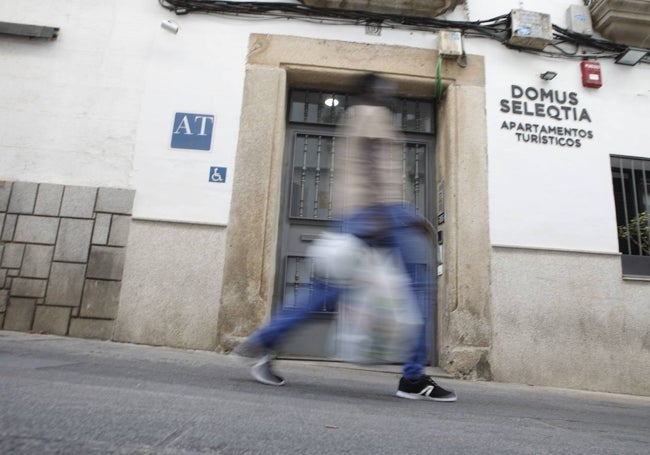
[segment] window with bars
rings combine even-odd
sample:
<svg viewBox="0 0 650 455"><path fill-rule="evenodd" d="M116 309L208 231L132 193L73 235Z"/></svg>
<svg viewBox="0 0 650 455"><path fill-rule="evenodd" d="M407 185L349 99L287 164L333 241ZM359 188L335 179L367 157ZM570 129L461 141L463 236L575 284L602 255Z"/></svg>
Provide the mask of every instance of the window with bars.
<svg viewBox="0 0 650 455"><path fill-rule="evenodd" d="M347 107L358 101L354 96L332 92L319 92L303 90L293 90L290 95L289 112L289 124L319 125L328 129L323 132L313 133L297 132L293 138L293 153L289 218L297 219L328 220L332 219L334 190L336 176L334 170L334 159L338 149L342 149L345 138L335 136L335 127L343 123ZM409 133L432 134L434 128L433 119L434 107L431 101L411 99L395 99L392 104L395 128L407 134L407 139L402 146L403 199L413 204L419 213L425 215L425 186L428 144L408 137Z"/></svg>
<svg viewBox="0 0 650 455"><path fill-rule="evenodd" d="M291 90L289 105L289 122L318 125L329 125L334 126L342 124L345 118L345 110L359 101L358 97L342 93L320 91L298 90ZM394 122L395 128L406 133L417 133L434 134L434 107L432 101L406 98L395 98L390 106L394 114Z"/></svg>
<svg viewBox="0 0 650 455"><path fill-rule="evenodd" d="M334 161L338 148L345 139L341 137L320 133L309 134L305 133L296 133L293 139L293 156L291 182L290 209L289 216L293 219L307 219L324 221L332 219L335 194L334 190L337 180L334 170ZM402 199L414 205L417 212L424 215L426 211L426 169L428 145L423 142L407 141L402 144Z"/></svg>
<svg viewBox="0 0 650 455"><path fill-rule="evenodd" d="M623 275L634 276L650 277L650 240L649 236L650 226L650 159L616 156L611 156L611 164L616 210L619 250L622 254Z"/></svg>

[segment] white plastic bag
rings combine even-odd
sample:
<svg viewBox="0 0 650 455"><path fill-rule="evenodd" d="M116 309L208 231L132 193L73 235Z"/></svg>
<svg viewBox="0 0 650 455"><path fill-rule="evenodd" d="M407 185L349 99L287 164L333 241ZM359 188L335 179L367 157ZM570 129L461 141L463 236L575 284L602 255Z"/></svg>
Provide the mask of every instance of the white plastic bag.
<svg viewBox="0 0 650 455"><path fill-rule="evenodd" d="M394 250L367 248L363 252L362 264L355 276L354 284L339 303L339 316L333 338L334 355L339 360L356 363L403 363L412 350L422 327L423 319L409 285L409 278Z"/></svg>
<svg viewBox="0 0 650 455"><path fill-rule="evenodd" d="M363 261L365 252L368 248L365 243L355 236L351 234L327 231L320 234L316 240L311 244L307 250L307 255L312 258L314 266L314 273L318 276L325 279L334 284L340 286L347 286L357 278L356 275Z"/></svg>

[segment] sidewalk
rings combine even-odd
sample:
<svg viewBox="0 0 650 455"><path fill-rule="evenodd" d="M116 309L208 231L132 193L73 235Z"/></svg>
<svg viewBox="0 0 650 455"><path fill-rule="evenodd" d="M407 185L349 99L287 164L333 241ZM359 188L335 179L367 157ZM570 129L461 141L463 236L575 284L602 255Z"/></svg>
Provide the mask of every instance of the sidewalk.
<svg viewBox="0 0 650 455"><path fill-rule="evenodd" d="M102 346L109 352L122 349L126 352L141 349L152 349L153 357L170 358L181 358L187 355L209 361L220 362L227 357L214 352L155 346L142 345L75 338L53 335L37 333L17 332L0 330L0 341L21 341L62 342L70 346L76 346L81 350L86 344L95 348ZM401 375L401 365L364 365L333 361L281 359L277 361L279 365L310 366L381 373ZM453 375L446 372L441 368L428 366L425 373L436 378L454 379Z"/></svg>
<svg viewBox="0 0 650 455"><path fill-rule="evenodd" d="M646 455L650 446L650 398L508 384L437 379L443 386L457 390L459 400L455 404L405 400L394 396L400 373L392 367L375 369L327 362L279 361L278 369L288 381L284 387L265 386L252 381L247 370L223 355L206 352L0 331L0 453L20 454L289 454L340 454L369 455L403 453L412 455L437 453L471 455L498 454L633 454Z"/></svg>

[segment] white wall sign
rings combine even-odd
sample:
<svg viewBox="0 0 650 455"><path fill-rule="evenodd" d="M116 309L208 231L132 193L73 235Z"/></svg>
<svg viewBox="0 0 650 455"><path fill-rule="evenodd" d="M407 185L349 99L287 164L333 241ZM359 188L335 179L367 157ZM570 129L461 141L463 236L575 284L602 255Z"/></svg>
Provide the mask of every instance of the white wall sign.
<svg viewBox="0 0 650 455"><path fill-rule="evenodd" d="M573 92L532 87L522 87L518 85L511 85L510 97L500 99L500 113L509 114L511 118L501 123L501 129L512 132L517 142L579 148L587 141L593 139L594 135L590 127L592 120L589 111L580 105L578 94Z"/></svg>
<svg viewBox="0 0 650 455"><path fill-rule="evenodd" d="M210 150L211 146L212 133L214 122L214 115L186 113L176 113L174 121L171 143L171 148L189 149L196 150Z"/></svg>

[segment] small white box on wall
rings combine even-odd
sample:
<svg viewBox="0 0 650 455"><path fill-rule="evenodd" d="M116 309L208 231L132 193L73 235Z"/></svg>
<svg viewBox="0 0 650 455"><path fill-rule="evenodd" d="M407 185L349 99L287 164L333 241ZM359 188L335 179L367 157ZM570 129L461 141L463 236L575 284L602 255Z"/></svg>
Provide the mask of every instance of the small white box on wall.
<svg viewBox="0 0 650 455"><path fill-rule="evenodd" d="M542 50L546 45L550 44L553 38L552 25L550 15L538 12L516 9L511 11L511 36L508 43L514 46Z"/></svg>
<svg viewBox="0 0 650 455"><path fill-rule="evenodd" d="M463 54L462 35L460 31L446 30L442 30L438 32L439 41L438 46L440 54L444 56L459 56Z"/></svg>
<svg viewBox="0 0 650 455"><path fill-rule="evenodd" d="M589 36L593 35L593 29L590 12L587 6L581 5L571 5L567 10L567 29L571 31L582 35Z"/></svg>

